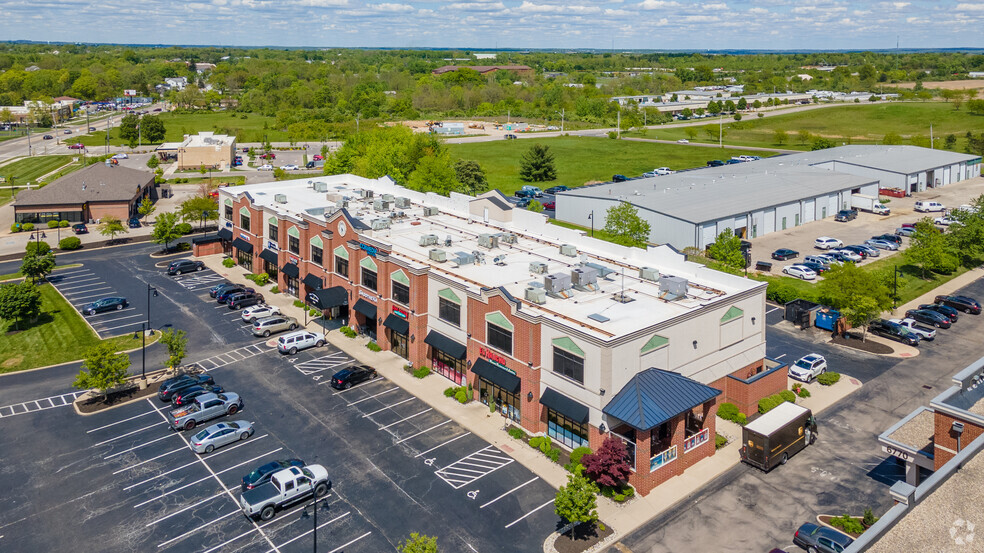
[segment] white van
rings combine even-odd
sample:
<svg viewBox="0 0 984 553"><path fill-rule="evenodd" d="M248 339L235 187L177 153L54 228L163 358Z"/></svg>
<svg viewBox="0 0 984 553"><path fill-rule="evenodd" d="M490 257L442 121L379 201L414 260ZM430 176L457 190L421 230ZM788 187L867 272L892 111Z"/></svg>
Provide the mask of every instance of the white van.
<svg viewBox="0 0 984 553"><path fill-rule="evenodd" d="M914 210L917 212L941 212L945 211L945 207L941 203L934 201L916 201L914 205Z"/></svg>
<svg viewBox="0 0 984 553"><path fill-rule="evenodd" d="M323 336L307 331L299 331L281 336L278 340L277 345L278 352L282 354L294 354L299 350L306 349L312 347L322 347L325 343Z"/></svg>

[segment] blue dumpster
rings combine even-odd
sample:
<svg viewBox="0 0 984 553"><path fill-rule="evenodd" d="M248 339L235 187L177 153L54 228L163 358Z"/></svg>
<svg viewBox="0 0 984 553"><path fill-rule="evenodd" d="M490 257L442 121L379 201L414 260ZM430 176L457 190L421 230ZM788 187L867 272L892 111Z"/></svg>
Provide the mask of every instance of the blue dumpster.
<svg viewBox="0 0 984 553"><path fill-rule="evenodd" d="M840 313L838 310L830 309L816 311L815 327L830 331L834 331L834 326L840 317Z"/></svg>

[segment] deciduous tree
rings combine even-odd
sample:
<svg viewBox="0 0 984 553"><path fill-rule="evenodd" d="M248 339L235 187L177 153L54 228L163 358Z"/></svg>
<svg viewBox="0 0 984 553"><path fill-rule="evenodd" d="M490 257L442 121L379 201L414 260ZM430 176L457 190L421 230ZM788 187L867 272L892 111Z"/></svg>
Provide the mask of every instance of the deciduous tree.
<svg viewBox="0 0 984 553"><path fill-rule="evenodd" d="M541 213L544 211L544 207L542 203L534 199L535 200L531 200L527 206L527 210L534 212Z"/></svg>
<svg viewBox="0 0 984 553"><path fill-rule="evenodd" d="M602 486L617 488L624 486L627 482L632 469L628 461L628 456L625 443L621 440L612 436L608 436L597 451L583 456L581 462L587 475L595 482Z"/></svg>
<svg viewBox="0 0 984 553"><path fill-rule="evenodd" d="M824 279L817 284L820 298L823 303L839 310L850 308L857 298L862 297L872 298L879 309L887 309L891 304L891 298L888 288L877 275L852 263L845 263L841 265L833 265L830 270L824 273Z"/></svg>
<svg viewBox="0 0 984 553"><path fill-rule="evenodd" d="M158 217L155 223L152 233L152 242L164 245L166 251L169 247L169 243L176 240L183 235L177 228L178 222L178 215L173 212L165 212Z"/></svg>
<svg viewBox="0 0 984 553"><path fill-rule="evenodd" d="M149 218L153 214L156 209L156 207L152 200L148 198L144 198L141 202L138 207L138 213L144 217L146 222Z"/></svg>
<svg viewBox="0 0 984 553"><path fill-rule="evenodd" d="M648 240L651 229L650 223L639 216L637 208L628 202L621 202L616 206L610 207L606 212L605 231L612 236L617 243L627 246L643 247Z"/></svg>
<svg viewBox="0 0 984 553"><path fill-rule="evenodd" d="M739 269L745 268L745 259L741 249L741 239L735 234L731 228L727 228L717 236L716 240L709 249L709 254L711 258L721 262L727 266Z"/></svg>
<svg viewBox="0 0 984 553"><path fill-rule="evenodd" d="M141 121L140 126L140 130L143 140L149 143L153 143L162 142L166 135L166 128L163 120L156 116L144 116Z"/></svg>
<svg viewBox="0 0 984 553"><path fill-rule="evenodd" d="M458 159L453 166L459 186L460 192L471 195L477 195L488 191L488 184L485 172L476 161Z"/></svg>
<svg viewBox="0 0 984 553"><path fill-rule="evenodd" d="M182 220L186 222L196 221L200 221L204 218L207 221L218 220L218 200L207 195L197 195L186 200L179 206L179 213Z"/></svg>
<svg viewBox="0 0 984 553"><path fill-rule="evenodd" d="M33 282L25 281L17 284L11 283L0 285L0 320L13 321L15 329L19 329L22 322L33 320L40 316L41 304L41 292Z"/></svg>
<svg viewBox="0 0 984 553"><path fill-rule="evenodd" d="M549 147L535 142L523 155L521 159L520 174L521 180L528 182L538 182L551 181L556 179L556 171L554 163L554 156L549 151Z"/></svg>
<svg viewBox="0 0 984 553"><path fill-rule="evenodd" d="M27 254L23 259L20 271L25 277L30 278L33 283L43 279L52 272L56 264L54 252L48 251L44 253Z"/></svg>
<svg viewBox="0 0 984 553"><path fill-rule="evenodd" d="M75 379L73 386L81 390L96 389L105 399L109 390L126 382L128 369L130 365L130 357L125 353L117 353L112 343L105 341L86 352L82 365L82 369Z"/></svg>
<svg viewBox="0 0 984 553"><path fill-rule="evenodd" d="M188 340L187 333L183 330L176 330L169 328L162 332L159 341L166 346L168 353L168 359L167 363L168 367L178 367L186 356L186 349Z"/></svg>
<svg viewBox="0 0 984 553"><path fill-rule="evenodd" d="M957 268L958 264L957 252L953 248L948 239L928 218L924 219L916 223L915 232L910 238L910 243L908 248L902 252L903 258L908 262L919 266L922 270L923 278L926 278L926 272L929 271L946 274L950 273Z"/></svg>
<svg viewBox="0 0 984 553"><path fill-rule="evenodd" d="M572 524L572 537L576 537L574 533L578 526L582 524L591 524L598 521L597 502L598 487L582 473L582 469L578 469L568 474L568 481L566 485L560 487L555 497L554 506L555 513L563 519Z"/></svg>
<svg viewBox="0 0 984 553"><path fill-rule="evenodd" d="M139 119L137 115L133 113L127 113L122 119L119 126L119 135L122 140L127 141L132 141L136 143L138 136L138 131L137 126L139 123Z"/></svg>
<svg viewBox="0 0 984 553"><path fill-rule="evenodd" d="M410 537L402 542L397 546L397 550L401 553L438 553L437 538L413 532Z"/></svg>
<svg viewBox="0 0 984 553"><path fill-rule="evenodd" d="M423 192L433 192L444 195L448 195L459 186L454 169L451 166L449 156L443 152L437 155L425 155L419 160L406 185L408 188Z"/></svg>
<svg viewBox="0 0 984 553"><path fill-rule="evenodd" d="M127 229L118 218L108 215L102 218L97 228L102 235L106 236L110 236L110 241L115 240L115 235L128 233Z"/></svg>
<svg viewBox="0 0 984 553"><path fill-rule="evenodd" d="M788 134L785 130L781 129L776 129L773 131L775 143L780 146L784 144L788 141Z"/></svg>

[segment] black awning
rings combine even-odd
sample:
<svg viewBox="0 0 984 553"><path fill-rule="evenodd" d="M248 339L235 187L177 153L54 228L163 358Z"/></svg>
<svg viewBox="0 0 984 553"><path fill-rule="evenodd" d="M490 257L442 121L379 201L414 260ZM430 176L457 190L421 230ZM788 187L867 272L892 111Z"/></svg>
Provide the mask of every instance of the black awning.
<svg viewBox="0 0 984 553"><path fill-rule="evenodd" d="M394 313L388 315L383 324L385 326L400 334L407 335L409 331L409 321Z"/></svg>
<svg viewBox="0 0 984 553"><path fill-rule="evenodd" d="M572 399L557 392L552 389L547 388L540 399L540 403L545 406L564 415L576 422L583 423L587 422L589 411L588 407L578 403Z"/></svg>
<svg viewBox="0 0 984 553"><path fill-rule="evenodd" d="M275 265L279 262L278 253L268 249L263 249L259 255L260 258L266 261Z"/></svg>
<svg viewBox="0 0 984 553"><path fill-rule="evenodd" d="M328 309L339 306L347 305L348 294L345 288L337 286L326 289L318 289L308 294L307 299L308 303L319 309Z"/></svg>
<svg viewBox="0 0 984 553"><path fill-rule="evenodd" d="M500 367L480 358L474 364L471 368L472 372L500 387L515 394L519 392L521 383L521 379L517 376Z"/></svg>
<svg viewBox="0 0 984 553"><path fill-rule="evenodd" d="M281 268L281 272L288 277L293 278L297 278L299 275L299 269L297 265L292 263L286 263Z"/></svg>
<svg viewBox="0 0 984 553"><path fill-rule="evenodd" d="M226 228L218 229L218 237L224 240L232 240L234 234L230 230Z"/></svg>
<svg viewBox="0 0 984 553"><path fill-rule="evenodd" d="M303 280L304 283L312 288L317 289L323 288L324 284L323 279L319 277L312 273L308 273Z"/></svg>
<svg viewBox="0 0 984 553"><path fill-rule="evenodd" d="M456 359L464 359L467 354L467 347L459 343L444 335L432 330L430 331L425 339L425 343L437 349L446 353Z"/></svg>
<svg viewBox="0 0 984 553"><path fill-rule="evenodd" d="M253 245L249 242L241 238L236 238L233 242L233 247L247 253L252 253L253 249Z"/></svg>
<svg viewBox="0 0 984 553"><path fill-rule="evenodd" d="M377 311L376 306L362 299L359 299L354 306L354 310L366 316L367 318L375 320Z"/></svg>
<svg viewBox="0 0 984 553"><path fill-rule="evenodd" d="M201 244L214 243L222 240L217 236L201 236L192 239L192 244Z"/></svg>

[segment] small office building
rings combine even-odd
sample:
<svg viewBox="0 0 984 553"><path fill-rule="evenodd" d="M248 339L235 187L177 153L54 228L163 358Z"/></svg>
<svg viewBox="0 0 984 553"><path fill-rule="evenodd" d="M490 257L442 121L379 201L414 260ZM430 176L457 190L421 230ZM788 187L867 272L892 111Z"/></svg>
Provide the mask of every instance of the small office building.
<svg viewBox="0 0 984 553"><path fill-rule="evenodd" d="M45 223L50 220L66 220L73 223L95 221L109 215L124 221L137 215L137 207L143 198L157 199L153 173L146 171L99 163L77 170L38 189L18 192L14 204L15 222Z"/></svg>
<svg viewBox="0 0 984 553"><path fill-rule="evenodd" d="M231 168L235 157L236 141L234 136L220 135L209 132L201 132L196 135L187 136L181 144L176 147L176 152L170 149L158 148L158 154L167 156L176 154L179 170L194 169L200 168L226 170ZM175 147L174 145L168 144L163 146Z"/></svg>

